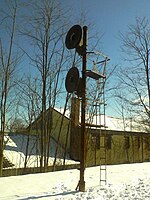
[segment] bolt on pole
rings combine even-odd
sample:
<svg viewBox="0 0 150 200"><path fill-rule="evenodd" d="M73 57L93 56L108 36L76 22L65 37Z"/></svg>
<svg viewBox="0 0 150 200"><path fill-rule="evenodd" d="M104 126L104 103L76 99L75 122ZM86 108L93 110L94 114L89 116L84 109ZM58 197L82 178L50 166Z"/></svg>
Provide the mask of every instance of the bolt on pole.
<svg viewBox="0 0 150 200"><path fill-rule="evenodd" d="M84 174L85 168L86 150L86 130L85 121L86 103L86 60L87 42L87 34L88 30L87 26L84 26L83 29L83 50L82 67L82 95L81 112L81 140L80 157L80 176L79 187L79 191L85 192L85 185Z"/></svg>

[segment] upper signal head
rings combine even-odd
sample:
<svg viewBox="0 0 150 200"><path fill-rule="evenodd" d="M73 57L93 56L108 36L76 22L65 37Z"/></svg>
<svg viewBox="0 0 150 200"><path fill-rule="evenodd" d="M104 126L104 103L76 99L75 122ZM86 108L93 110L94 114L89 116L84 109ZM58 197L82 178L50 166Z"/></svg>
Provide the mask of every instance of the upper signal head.
<svg viewBox="0 0 150 200"><path fill-rule="evenodd" d="M82 37L82 29L80 25L73 25L75 26L71 27L67 34L65 42L67 48L69 49L73 49L78 47Z"/></svg>

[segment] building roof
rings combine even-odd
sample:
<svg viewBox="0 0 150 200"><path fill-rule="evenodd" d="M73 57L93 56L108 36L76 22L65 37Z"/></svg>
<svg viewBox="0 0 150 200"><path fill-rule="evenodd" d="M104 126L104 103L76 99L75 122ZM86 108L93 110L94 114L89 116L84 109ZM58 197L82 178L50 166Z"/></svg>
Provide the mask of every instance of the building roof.
<svg viewBox="0 0 150 200"><path fill-rule="evenodd" d="M92 116L92 118L87 115L86 116L86 120L88 123L100 125L101 123L103 126L105 120L105 125L106 126L108 130L125 131L141 132L145 132L145 129L134 121L133 119L129 118L124 120L120 118L110 116L106 115L105 114L105 119L104 121L104 117L103 115L99 116ZM64 111L64 109L63 108L55 108L56 111L61 113L62 115ZM65 115L69 120L70 118L70 111L68 110L66 110Z"/></svg>

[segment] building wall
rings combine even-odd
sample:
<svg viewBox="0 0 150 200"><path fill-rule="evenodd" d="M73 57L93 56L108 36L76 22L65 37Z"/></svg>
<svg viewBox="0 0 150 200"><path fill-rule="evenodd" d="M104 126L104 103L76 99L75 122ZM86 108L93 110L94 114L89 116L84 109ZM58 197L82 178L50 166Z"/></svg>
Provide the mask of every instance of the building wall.
<svg viewBox="0 0 150 200"><path fill-rule="evenodd" d="M113 164L128 163L139 162L150 161L150 134L146 133L129 132L117 131L107 130L106 134L109 140L106 139L107 153L107 164ZM71 119L69 119L60 113L53 109L53 117L51 137L61 145L66 151L70 153L70 158L77 161L80 161L81 127L79 123L80 101L76 98L72 98ZM100 136L100 130L94 129L87 127L86 132L87 136L86 140L87 144L86 160L87 166L95 165L99 165L100 161L100 153L103 154L102 149L99 147L102 145L103 141ZM32 124L32 131L40 132L41 120L40 118ZM104 135L104 131L101 131L101 135Z"/></svg>
<svg viewBox="0 0 150 200"><path fill-rule="evenodd" d="M68 153L70 149L70 132L71 124L69 119L54 109L51 108L46 111L47 119L46 117L47 123L46 121L47 127L47 131L50 133L48 133L52 139L53 138L62 148L64 148ZM33 134L41 134L41 116L30 126L31 132ZM52 114L52 120L49 120L49 112L53 113Z"/></svg>
<svg viewBox="0 0 150 200"><path fill-rule="evenodd" d="M113 164L130 163L139 162L150 161L150 134L143 133L129 132L113 131L107 130L106 135L106 139L105 141L107 164ZM102 144L103 140L101 139L100 134L98 130L90 129L92 130L87 130L87 146L86 161L86 165L88 166L99 165L100 163L100 153L102 158L104 153L102 148L99 147L104 144ZM72 159L79 160L80 160L80 128L78 127L79 128L75 130L70 134L75 134L77 137L77 141L74 136L74 138L70 143L72 146L70 154ZM104 131L102 131L102 136L104 136Z"/></svg>

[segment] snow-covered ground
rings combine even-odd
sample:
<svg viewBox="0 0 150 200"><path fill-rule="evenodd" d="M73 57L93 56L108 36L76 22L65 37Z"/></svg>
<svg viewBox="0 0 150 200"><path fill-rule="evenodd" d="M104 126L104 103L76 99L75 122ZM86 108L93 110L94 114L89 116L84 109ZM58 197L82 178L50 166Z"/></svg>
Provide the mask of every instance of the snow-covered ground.
<svg viewBox="0 0 150 200"><path fill-rule="evenodd" d="M135 164L113 165L107 166L107 185L99 186L99 167L86 168L85 172L86 192L80 192L75 190L76 187L79 180L79 171L78 169L62 171L45 173L43 174L35 174L19 176L5 177L0 178L0 200L19 200L42 199L42 200L49 199L59 199L64 200L85 199L110 200L132 200L130 199L139 200L150 200L150 163L138 163L140 164Z"/></svg>

